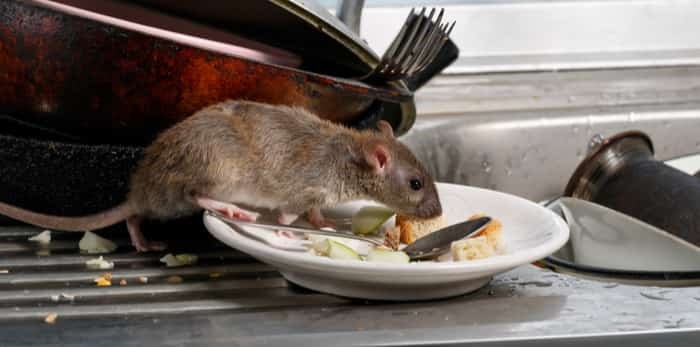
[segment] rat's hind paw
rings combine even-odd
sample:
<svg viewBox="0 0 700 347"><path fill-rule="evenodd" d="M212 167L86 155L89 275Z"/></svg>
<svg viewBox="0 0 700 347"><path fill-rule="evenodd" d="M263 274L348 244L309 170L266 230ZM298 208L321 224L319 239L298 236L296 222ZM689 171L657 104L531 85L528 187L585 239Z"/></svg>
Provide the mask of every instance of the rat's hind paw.
<svg viewBox="0 0 700 347"><path fill-rule="evenodd" d="M259 213L254 212L243 209L233 204L202 197L196 197L195 200L196 202L201 208L216 211L230 218L239 220L244 221L255 222L259 216Z"/></svg>
<svg viewBox="0 0 700 347"><path fill-rule="evenodd" d="M161 251L167 249L167 244L163 242L153 241L147 241L143 243L132 243L132 245L136 248L137 252Z"/></svg>

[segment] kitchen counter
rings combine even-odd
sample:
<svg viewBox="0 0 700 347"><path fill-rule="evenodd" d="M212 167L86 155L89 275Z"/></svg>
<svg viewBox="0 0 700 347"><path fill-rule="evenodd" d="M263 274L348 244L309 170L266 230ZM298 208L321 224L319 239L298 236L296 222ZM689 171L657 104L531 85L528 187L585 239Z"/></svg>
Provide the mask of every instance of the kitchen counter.
<svg viewBox="0 0 700 347"><path fill-rule="evenodd" d="M82 263L89 258L74 251L78 236L54 233L52 256L37 256L35 247L26 241L26 237L40 231L32 228L0 227L0 268L10 271L0 275L0 336L4 346L27 346L58 345L93 346L97 343L117 342L121 345L151 345L186 346L199 345L294 346L373 345L402 346L407 345L456 346L466 344L487 345L610 346L628 343L644 346L660 345L697 346L700 339L700 287L678 288L645 287L593 281L556 273L529 264L495 277L489 285L472 294L446 300L411 303L381 303L350 300L312 292L289 284L273 269L233 250L224 249L212 239L192 248L203 257L197 266L168 269L158 262L159 254L133 254L127 246L106 257L116 262L113 287L95 287L91 280L103 272L84 270ZM52 326L42 321L49 312L58 312L58 320ZM182 284L167 283L168 276L182 276ZM129 285L117 286L118 278L128 278ZM150 277L147 284L138 283L139 276ZM117 238L119 244L124 246L126 239ZM54 297L62 294L75 298Z"/></svg>

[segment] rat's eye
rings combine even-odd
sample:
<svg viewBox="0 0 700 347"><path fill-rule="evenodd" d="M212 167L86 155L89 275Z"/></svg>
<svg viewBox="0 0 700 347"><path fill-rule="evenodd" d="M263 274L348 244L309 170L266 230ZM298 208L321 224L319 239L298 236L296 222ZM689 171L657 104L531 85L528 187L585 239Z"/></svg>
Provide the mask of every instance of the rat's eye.
<svg viewBox="0 0 700 347"><path fill-rule="evenodd" d="M410 182L410 188L416 191L420 190L423 186L421 181L418 179L411 179Z"/></svg>

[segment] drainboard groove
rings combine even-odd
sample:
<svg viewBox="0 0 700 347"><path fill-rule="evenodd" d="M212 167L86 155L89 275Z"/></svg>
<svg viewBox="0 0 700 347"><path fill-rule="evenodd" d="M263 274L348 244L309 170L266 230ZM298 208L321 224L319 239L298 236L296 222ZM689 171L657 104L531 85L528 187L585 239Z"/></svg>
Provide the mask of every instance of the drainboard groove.
<svg viewBox="0 0 700 347"><path fill-rule="evenodd" d="M115 285L108 287L66 288L0 291L0 306L17 305L30 302L55 303L51 296L58 296L58 302L64 302L79 303L86 300L111 298L109 299L146 297L150 298L157 295L187 294L220 291L229 291L254 289L288 288L285 279L275 278L254 279L214 280L189 283L171 284L167 283L161 284L150 284L130 283L124 286ZM72 299L61 298L62 293Z"/></svg>
<svg viewBox="0 0 700 347"><path fill-rule="evenodd" d="M277 309L281 307L300 307L338 305L347 303L347 300L323 294L309 294L305 295L275 296L244 297L225 299L203 300L179 300L175 302L169 302L105 305L94 305L76 306L68 305L52 307L10 308L0 308L0 321L7 320L30 319L42 319L51 313L57 313L59 318L70 318L103 317L133 315L183 314L187 313L209 311L235 311L267 309Z"/></svg>
<svg viewBox="0 0 700 347"><path fill-rule="evenodd" d="M0 266L11 271L18 268L33 267L85 266L85 261L103 256L105 260L115 263L115 266L120 266L124 264L139 263L152 263L162 265L159 260L164 255L157 253L144 253L134 254L123 253L125 254L65 254L45 256L27 255L16 256L0 261ZM250 256L238 251L232 250L228 251L202 252L193 253L199 257L199 261L210 260L219 260L223 261L240 260L253 260Z"/></svg>
<svg viewBox="0 0 700 347"><path fill-rule="evenodd" d="M110 272L114 279L120 279L135 280L142 277L190 276L195 275L208 276L213 273L226 274L232 274L239 273L250 274L270 272L277 272L273 267L260 263L247 263L249 264L223 265L202 266L167 268L114 269L112 270L92 270L39 273L17 274L8 274L0 275L0 288L12 285L26 285L77 282L92 283L95 277L99 276L105 272Z"/></svg>

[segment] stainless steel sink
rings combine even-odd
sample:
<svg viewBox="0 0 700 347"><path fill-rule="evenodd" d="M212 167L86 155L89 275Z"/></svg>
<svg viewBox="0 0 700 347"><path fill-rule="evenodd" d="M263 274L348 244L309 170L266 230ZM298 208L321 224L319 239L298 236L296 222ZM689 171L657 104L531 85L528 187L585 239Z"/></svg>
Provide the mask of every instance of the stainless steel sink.
<svg viewBox="0 0 700 347"><path fill-rule="evenodd" d="M637 129L648 133L654 142L656 157L663 160L700 152L700 67L664 68L505 74L484 76L476 75L446 76L438 78L417 94L418 120L414 128L401 139L418 154L437 180L496 189L538 201L561 194L574 169L586 153L589 140L597 134L606 136L625 130Z"/></svg>

